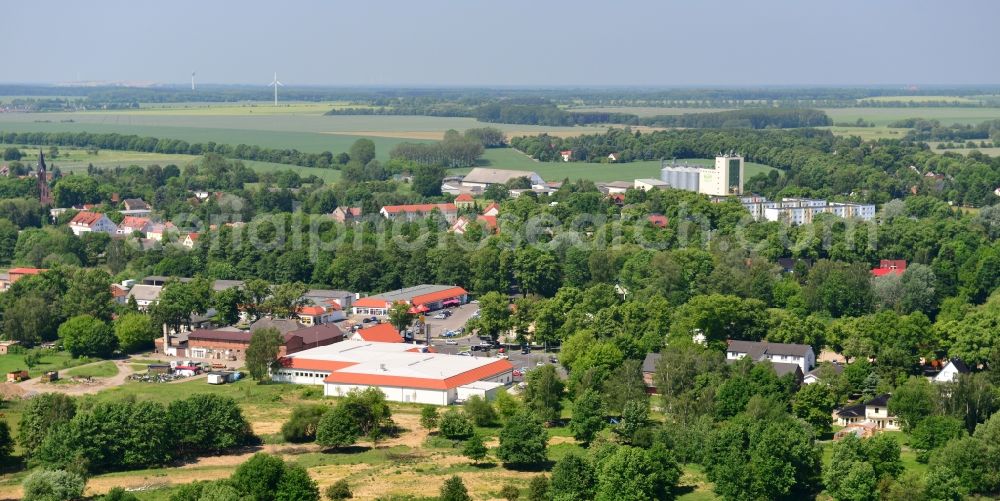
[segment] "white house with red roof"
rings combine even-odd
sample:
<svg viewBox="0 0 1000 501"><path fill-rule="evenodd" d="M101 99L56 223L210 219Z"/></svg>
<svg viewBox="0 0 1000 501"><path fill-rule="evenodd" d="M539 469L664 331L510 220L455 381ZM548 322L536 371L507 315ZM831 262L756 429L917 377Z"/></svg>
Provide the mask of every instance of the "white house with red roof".
<svg viewBox="0 0 1000 501"><path fill-rule="evenodd" d="M117 227L105 214L87 211L83 211L76 214L69 224L70 228L77 237L84 233L93 232L101 232L113 235L117 233Z"/></svg>
<svg viewBox="0 0 1000 501"><path fill-rule="evenodd" d="M383 217L389 220L393 220L412 221L428 217L433 211L438 210L449 223L453 222L457 217L458 207L452 203L440 203L438 204L416 204L385 206L381 208L380 213Z"/></svg>
<svg viewBox="0 0 1000 501"><path fill-rule="evenodd" d="M385 343L402 343L403 339L400 335L399 331L392 325L388 323L382 323L368 328L360 329L351 335L350 339L356 341L376 342Z"/></svg>
<svg viewBox="0 0 1000 501"><path fill-rule="evenodd" d="M177 227L170 222L164 223L150 223L146 230L146 238L155 241L161 242L167 234L177 232Z"/></svg>
<svg viewBox="0 0 1000 501"><path fill-rule="evenodd" d="M572 150L563 150L561 151L560 152L560 156L563 162L568 162L571 160L573 152Z"/></svg>
<svg viewBox="0 0 1000 501"><path fill-rule="evenodd" d="M308 305L299 307L296 312L300 323L308 326L332 323L341 320L345 317L339 308L334 308L321 305Z"/></svg>
<svg viewBox="0 0 1000 501"><path fill-rule="evenodd" d="M148 226L149 226L150 222L149 218L134 216L125 216L117 228L117 234L122 235L131 235L135 232L145 233Z"/></svg>
<svg viewBox="0 0 1000 501"><path fill-rule="evenodd" d="M193 249L197 242L200 237L199 233L192 232L186 235L184 240L182 242L183 246L189 249Z"/></svg>
<svg viewBox="0 0 1000 501"><path fill-rule="evenodd" d="M880 277L892 274L901 275L905 273L907 264L906 260L894 260L882 259L878 267L871 270L872 275L876 277Z"/></svg>
<svg viewBox="0 0 1000 501"><path fill-rule="evenodd" d="M499 215L500 211L500 206L495 202L491 202L483 211L483 216L491 216L495 217Z"/></svg>
<svg viewBox="0 0 1000 501"><path fill-rule="evenodd" d="M272 372L272 380L280 382L323 385L325 396L337 397L345 395L351 391L376 387L385 394L387 400L396 402L444 405L463 401L476 394L489 400L513 381L513 366L507 359L463 356L435 353L430 348L403 343L392 343L346 340L342 342L297 352L281 359L281 368Z"/></svg>
<svg viewBox="0 0 1000 501"><path fill-rule="evenodd" d="M431 311L447 307L465 304L468 300L468 294L466 290L457 286L423 284L415 286L358 299L353 302L352 309L355 315L384 317L388 315L389 310L396 302L403 302L413 307L419 312Z"/></svg>
<svg viewBox="0 0 1000 501"><path fill-rule="evenodd" d="M489 233L497 233L498 229L496 217L480 215L476 217L476 221L480 223L484 230ZM469 217L462 216L455 221L449 229L450 232L460 235L465 234L468 226L472 221Z"/></svg>
<svg viewBox="0 0 1000 501"><path fill-rule="evenodd" d="M457 207L461 209L474 207L475 203L474 199L470 194L466 193L462 193L456 197L454 202Z"/></svg>

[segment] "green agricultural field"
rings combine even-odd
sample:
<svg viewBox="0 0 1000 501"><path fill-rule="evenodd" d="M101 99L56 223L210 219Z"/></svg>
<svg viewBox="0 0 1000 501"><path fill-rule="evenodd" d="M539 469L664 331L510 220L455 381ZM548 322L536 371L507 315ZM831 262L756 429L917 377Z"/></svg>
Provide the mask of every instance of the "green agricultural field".
<svg viewBox="0 0 1000 501"><path fill-rule="evenodd" d="M929 145L934 152L939 153L951 152L966 155L977 151L989 156L1000 156L1000 147L974 148L960 148L938 149L938 145L942 142L928 142ZM980 141L976 141L977 145ZM954 141L953 144L957 144Z"/></svg>
<svg viewBox="0 0 1000 501"><path fill-rule="evenodd" d="M905 96L881 96L862 99L858 100L860 102L898 102L915 103L938 102L960 103L977 104L983 101L974 97L967 97L940 95L936 96L928 95L915 96L911 95Z"/></svg>
<svg viewBox="0 0 1000 501"><path fill-rule="evenodd" d="M857 136L865 140L873 140L886 138L891 139L902 139L910 129L906 128L891 128L882 126L874 127L850 127L830 126L821 128L829 130L835 135L840 136Z"/></svg>
<svg viewBox="0 0 1000 501"><path fill-rule="evenodd" d="M693 107L687 108L667 107L645 106L577 106L575 107L567 107L565 111L576 112L594 112L625 113L632 114L642 117L648 117L660 115L679 115L697 113L706 113L726 111L732 110L734 108L697 108Z"/></svg>
<svg viewBox="0 0 1000 501"><path fill-rule="evenodd" d="M603 127L552 127L482 123L470 118L410 116L324 116L317 110L299 113L248 113L258 108L243 108L232 106L209 107L142 109L126 111L63 112L58 113L0 114L0 131L88 132L132 134L197 142L211 141L230 144L251 144L272 148L292 148L311 153L326 151L345 152L358 137L367 137L375 141L378 158L384 160L395 145L405 141L418 142L440 139L448 129L462 130L488 126L501 128L510 136L539 134L544 132L564 136L603 131Z"/></svg>
<svg viewBox="0 0 1000 501"><path fill-rule="evenodd" d="M868 122L872 122L877 126L884 126L895 121L908 118L920 118L937 120L944 124L949 125L956 123L965 124L975 124L989 120L1000 119L1000 108L933 107L877 108L831 108L823 109L831 118L835 122L854 122L860 118Z"/></svg>
<svg viewBox="0 0 1000 501"><path fill-rule="evenodd" d="M60 148L58 157L54 159L48 156L48 146L42 148L46 153L47 164L51 167L58 166L62 172L85 172L90 163L97 167L112 167L137 165L143 167L156 164L162 166L173 164L182 167L201 158L200 156L192 155L150 153L127 151L99 150L95 156L82 149ZM290 170L304 176L315 175L328 183L337 181L340 174L340 170L299 166L259 161L242 161L245 165L261 173ZM22 148L25 157L22 161L30 165L34 165L38 150L31 148Z"/></svg>
<svg viewBox="0 0 1000 501"><path fill-rule="evenodd" d="M629 181L639 178L659 178L661 165L659 160L611 164L605 163L563 162L538 162L514 149L487 149L482 165L501 169L524 170L534 171L547 181L560 181L564 179L587 179L597 182L620 180ZM747 180L758 173L765 172L775 169L765 165L747 162L745 176ZM713 159L678 159L678 161L703 165L712 165ZM450 169L449 173L462 174L467 173L470 169Z"/></svg>

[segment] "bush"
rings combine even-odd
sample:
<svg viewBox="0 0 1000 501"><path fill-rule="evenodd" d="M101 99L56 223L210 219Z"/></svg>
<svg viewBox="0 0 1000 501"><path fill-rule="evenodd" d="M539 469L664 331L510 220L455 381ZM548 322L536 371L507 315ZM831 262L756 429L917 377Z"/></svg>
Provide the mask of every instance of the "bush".
<svg viewBox="0 0 1000 501"><path fill-rule="evenodd" d="M348 482L342 479L327 487L324 493L327 498L332 501L338 501L353 498L353 494L350 489Z"/></svg>
<svg viewBox="0 0 1000 501"><path fill-rule="evenodd" d="M257 453L237 468L230 478L232 485L242 494L249 496L253 499L262 500L272 499L283 474L285 470L285 462L279 457L264 453Z"/></svg>
<svg viewBox="0 0 1000 501"><path fill-rule="evenodd" d="M14 441L11 435L8 423L4 420L0 420L0 461L6 461L10 456L13 451Z"/></svg>
<svg viewBox="0 0 1000 501"><path fill-rule="evenodd" d="M463 407L466 414L472 419L476 426L485 427L494 426L497 421L497 414L491 403L477 395L469 398L465 403Z"/></svg>
<svg viewBox="0 0 1000 501"><path fill-rule="evenodd" d="M362 391L353 390L342 398L336 407L325 414L319 423L316 436L316 442L322 445L330 447L341 447L350 445L356 442L361 436L365 436L374 442L383 435L386 429L392 426L391 411L386 401L384 393L377 388L369 388Z"/></svg>
<svg viewBox="0 0 1000 501"><path fill-rule="evenodd" d="M440 490L439 501L471 501L471 498L464 483L460 477L456 476L453 476L445 481Z"/></svg>
<svg viewBox="0 0 1000 501"><path fill-rule="evenodd" d="M456 408L451 408L442 417L440 421L439 428L441 435L452 440L463 440L469 437L474 433L474 429L472 421L461 411Z"/></svg>
<svg viewBox="0 0 1000 501"><path fill-rule="evenodd" d="M36 470L27 477L22 484L23 489L22 500L27 501L62 501L76 499L82 497L86 481L79 475L61 470Z"/></svg>
<svg viewBox="0 0 1000 501"><path fill-rule="evenodd" d="M505 484L502 488L500 492L500 496L507 501L517 501L520 496L520 489L516 486L512 484Z"/></svg>
<svg viewBox="0 0 1000 501"><path fill-rule="evenodd" d="M139 501L139 498L135 495L126 491L121 487L115 487L104 496L100 498L100 501Z"/></svg>
<svg viewBox="0 0 1000 501"><path fill-rule="evenodd" d="M287 464L286 462L284 471L278 484L274 497L275 501L319 501L320 495L316 482L312 480L305 468L296 464Z"/></svg>
<svg viewBox="0 0 1000 501"><path fill-rule="evenodd" d="M504 463L516 465L535 465L543 463L547 460L547 449L548 435L540 422L529 411L523 411L506 422L499 434L499 445L496 455Z"/></svg>
<svg viewBox="0 0 1000 501"><path fill-rule="evenodd" d="M200 497L195 501L243 501L238 490L224 481L206 483L200 491Z"/></svg>
<svg viewBox="0 0 1000 501"><path fill-rule="evenodd" d="M58 335L66 349L75 357L88 356L106 358L110 356L116 347L117 341L111 329L105 322L90 315L85 314L71 318L58 327Z"/></svg>
<svg viewBox="0 0 1000 501"><path fill-rule="evenodd" d="M211 394L201 394L170 403L167 411L174 435L174 447L176 455L186 455L208 453L218 453L230 448L250 444L254 437L250 425L244 417L240 408L232 398Z"/></svg>
<svg viewBox="0 0 1000 501"><path fill-rule="evenodd" d="M432 405L426 405L421 408L421 414L420 423L422 427L428 430L432 430L437 427L439 418L437 407Z"/></svg>
<svg viewBox="0 0 1000 501"><path fill-rule="evenodd" d="M477 463L487 456L488 450L484 444L482 438L477 434L473 433L471 437L467 439L463 447L463 454L475 463Z"/></svg>
<svg viewBox="0 0 1000 501"><path fill-rule="evenodd" d="M313 442L316 438L316 431L323 416L330 410L329 406L318 404L316 405L302 405L295 407L289 420L281 426L281 432L282 436L285 441L296 443Z"/></svg>

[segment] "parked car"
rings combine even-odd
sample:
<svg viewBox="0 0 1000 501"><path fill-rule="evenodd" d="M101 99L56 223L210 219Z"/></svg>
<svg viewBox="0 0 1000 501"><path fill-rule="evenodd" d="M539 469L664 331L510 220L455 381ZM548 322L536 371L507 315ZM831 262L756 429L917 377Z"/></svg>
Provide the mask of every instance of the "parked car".
<svg viewBox="0 0 1000 501"><path fill-rule="evenodd" d="M503 353L498 353L497 356L497 358L502 359L509 359L509 357L507 354Z"/></svg>
<svg viewBox="0 0 1000 501"><path fill-rule="evenodd" d="M514 370L511 374L515 377L519 377L523 376L523 375L522 371L518 370Z"/></svg>
<svg viewBox="0 0 1000 501"><path fill-rule="evenodd" d="M471 346L470 347L471 351L478 351L482 350L482 347L479 345L473 345Z"/></svg>
<svg viewBox="0 0 1000 501"><path fill-rule="evenodd" d="M450 340L446 340L445 343L447 345L457 345L458 343L457 341L449 339Z"/></svg>
<svg viewBox="0 0 1000 501"><path fill-rule="evenodd" d="M523 354L530 354L530 348L526 347L522 347L521 352Z"/></svg>
<svg viewBox="0 0 1000 501"><path fill-rule="evenodd" d="M541 361L536 362L536 366L538 367L542 367L546 365L545 362L540 360Z"/></svg>
<svg viewBox="0 0 1000 501"><path fill-rule="evenodd" d="M464 351L459 353L456 355L463 356L472 356L472 354L471 353L467 351Z"/></svg>
<svg viewBox="0 0 1000 501"><path fill-rule="evenodd" d="M432 317L433 319L442 320L447 318L447 317L443 312L437 314Z"/></svg>
<svg viewBox="0 0 1000 501"><path fill-rule="evenodd" d="M553 356L550 356L549 359L550 363L555 364L559 363L557 357Z"/></svg>

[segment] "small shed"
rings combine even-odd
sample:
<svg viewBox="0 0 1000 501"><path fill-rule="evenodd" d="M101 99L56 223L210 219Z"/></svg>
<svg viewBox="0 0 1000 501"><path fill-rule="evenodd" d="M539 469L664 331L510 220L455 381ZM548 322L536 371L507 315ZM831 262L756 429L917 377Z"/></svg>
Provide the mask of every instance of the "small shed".
<svg viewBox="0 0 1000 501"><path fill-rule="evenodd" d="M19 346L21 341L13 340L8 340L6 341L0 341L0 355L6 355L9 353L9 349L14 346Z"/></svg>
<svg viewBox="0 0 1000 501"><path fill-rule="evenodd" d="M28 371L24 370L18 371L12 371L7 373L6 381L9 383L15 383L29 379Z"/></svg>
<svg viewBox="0 0 1000 501"><path fill-rule="evenodd" d="M53 382L59 380L59 373L56 371L47 371L41 376L40 380L43 382Z"/></svg>
<svg viewBox="0 0 1000 501"><path fill-rule="evenodd" d="M471 396L478 396L488 401L492 401L498 392L502 390L506 386L502 383L485 381L477 381L465 385L457 387L457 400L462 401L468 400Z"/></svg>
<svg viewBox="0 0 1000 501"><path fill-rule="evenodd" d="M222 384L234 382L238 380L240 376L238 372L226 371L218 371L216 372L209 372L207 376L207 382L210 384Z"/></svg>

